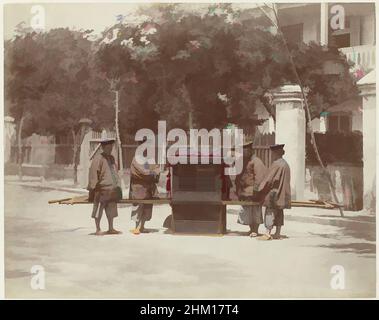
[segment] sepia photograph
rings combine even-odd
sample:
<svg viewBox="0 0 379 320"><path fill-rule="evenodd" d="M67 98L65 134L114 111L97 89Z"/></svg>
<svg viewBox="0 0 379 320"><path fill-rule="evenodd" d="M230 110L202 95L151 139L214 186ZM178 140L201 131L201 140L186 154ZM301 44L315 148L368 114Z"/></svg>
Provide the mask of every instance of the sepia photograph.
<svg viewBox="0 0 379 320"><path fill-rule="evenodd" d="M7 1L2 4L3 20L3 161L4 292L6 299L374 299L377 291L376 260L376 57L376 5L375 1L315 2L268 1L230 2L108 2ZM160 309L148 304L139 313L171 317L186 310ZM207 306L199 314L239 313L237 309L214 310Z"/></svg>

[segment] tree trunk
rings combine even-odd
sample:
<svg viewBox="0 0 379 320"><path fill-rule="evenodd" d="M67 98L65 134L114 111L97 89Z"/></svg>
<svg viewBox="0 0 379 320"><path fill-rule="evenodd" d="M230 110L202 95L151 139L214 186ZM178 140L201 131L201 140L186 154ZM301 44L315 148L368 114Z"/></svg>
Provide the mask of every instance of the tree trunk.
<svg viewBox="0 0 379 320"><path fill-rule="evenodd" d="M18 172L19 180L22 180L22 161L23 163L22 154L22 140L21 142L23 124L24 122L24 115L22 115L20 121L18 131Z"/></svg>
<svg viewBox="0 0 379 320"><path fill-rule="evenodd" d="M119 130L119 91L117 90L115 90L115 122L116 136L118 148L118 154L119 168L119 172L122 173L123 169L123 165L122 148Z"/></svg>
<svg viewBox="0 0 379 320"><path fill-rule="evenodd" d="M113 86L113 90L112 89L112 84L110 89L115 92L115 123L116 137L118 148L118 156L119 168L119 172L121 187L121 188L125 190L126 184L123 178L123 164L122 145L119 130L119 90Z"/></svg>
<svg viewBox="0 0 379 320"><path fill-rule="evenodd" d="M188 118L188 122L189 130L193 128L192 115L192 111L189 111Z"/></svg>

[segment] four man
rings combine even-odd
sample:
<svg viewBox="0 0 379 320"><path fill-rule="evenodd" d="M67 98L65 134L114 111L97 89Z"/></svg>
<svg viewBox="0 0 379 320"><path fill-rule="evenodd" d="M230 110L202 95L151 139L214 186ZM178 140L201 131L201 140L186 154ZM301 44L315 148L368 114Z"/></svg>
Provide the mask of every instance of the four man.
<svg viewBox="0 0 379 320"><path fill-rule="evenodd" d="M236 192L240 201L256 201L257 205L243 205L238 217L238 223L250 226L249 236L263 240L280 239L281 227L284 223L283 209L291 208L290 169L287 163L282 157L284 153L284 144L270 146L272 159L273 161L268 170L260 158L253 154L252 143L248 143L243 146L243 171L235 178ZM89 170L89 201L94 203L91 217L95 219L96 230L95 235L112 234L120 234L121 232L114 229L113 224L113 219L118 216L117 203L122 197L119 177L116 170L114 158L111 154L115 139L104 139L101 143L102 153L95 156ZM159 179L159 166L146 163L134 157L131 164L130 191L129 198L138 200L151 199L157 196L157 189L156 184ZM152 218L152 204L137 204L133 205L131 217L135 223L135 227L131 232L135 235L146 232L144 224ZM101 232L100 222L104 209L108 220L108 232ZM258 238L258 227L263 221L267 232ZM262 212L262 203L266 207L264 219ZM271 234L274 225L276 227L275 234Z"/></svg>

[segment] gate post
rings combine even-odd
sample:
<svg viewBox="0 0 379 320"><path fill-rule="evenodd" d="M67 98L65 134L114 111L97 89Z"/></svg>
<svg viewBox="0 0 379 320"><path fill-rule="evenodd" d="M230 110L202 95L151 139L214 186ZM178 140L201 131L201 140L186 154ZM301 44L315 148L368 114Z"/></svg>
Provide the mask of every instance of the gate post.
<svg viewBox="0 0 379 320"><path fill-rule="evenodd" d="M14 122L14 118L9 116L5 116L4 119L4 164L10 161L11 159L13 141L16 139L16 131Z"/></svg>
<svg viewBox="0 0 379 320"><path fill-rule="evenodd" d="M275 142L277 144L285 144L285 154L283 157L289 164L291 172L291 195L293 200L300 200L304 198L305 178L305 139L306 127L305 114L303 106L304 101L301 94L300 86L296 85L285 85L273 91L273 102L276 108L276 119Z"/></svg>
<svg viewBox="0 0 379 320"><path fill-rule="evenodd" d="M90 128L84 135L83 139L81 143L79 158L79 162L78 166L77 171L78 184L83 188L86 188L88 184L88 175L90 164L91 162L89 158L91 153L90 142L92 138L93 132Z"/></svg>
<svg viewBox="0 0 379 320"><path fill-rule="evenodd" d="M363 119L363 124L362 128L363 134L363 176L364 208L375 212L376 200L376 73L375 69L357 82L362 97Z"/></svg>

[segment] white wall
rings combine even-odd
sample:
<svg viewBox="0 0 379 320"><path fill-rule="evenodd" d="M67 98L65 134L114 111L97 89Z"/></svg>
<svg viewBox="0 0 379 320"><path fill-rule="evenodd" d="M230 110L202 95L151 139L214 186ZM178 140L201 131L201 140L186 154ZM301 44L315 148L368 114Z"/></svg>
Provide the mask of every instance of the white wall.
<svg viewBox="0 0 379 320"><path fill-rule="evenodd" d="M42 136L34 133L26 139L28 144L31 146L30 157L30 163L33 164L42 165L53 164L55 160L55 136Z"/></svg>
<svg viewBox="0 0 379 320"><path fill-rule="evenodd" d="M311 122L312 128L314 132L320 132L320 119L318 118L314 118Z"/></svg>
<svg viewBox="0 0 379 320"><path fill-rule="evenodd" d="M362 112L358 111L354 111L352 114L352 131L358 131L362 132L362 120L363 122L362 116Z"/></svg>
<svg viewBox="0 0 379 320"><path fill-rule="evenodd" d="M303 25L303 40L306 44L312 41L317 42L320 40L320 28L319 19L320 19L317 12L317 15L292 15L287 17L283 19L284 23L281 24L284 26L293 25L302 23Z"/></svg>
<svg viewBox="0 0 379 320"><path fill-rule="evenodd" d="M303 23L303 42L308 43L311 41L320 42L320 6L308 4L307 6L281 10L279 14L282 26L288 26ZM373 45L375 42L375 14L372 4L344 4L345 10L345 14L350 17L352 23L354 28L358 29L352 36L353 45Z"/></svg>
<svg viewBox="0 0 379 320"><path fill-rule="evenodd" d="M317 42L319 42L320 38L320 28L319 19L316 15L312 17L306 17L308 18L304 21L303 28L303 42L308 43L312 41Z"/></svg>
<svg viewBox="0 0 379 320"><path fill-rule="evenodd" d="M376 95L371 95L369 96L363 97L363 143L364 181L364 185L365 207L370 209L370 204L372 195L375 195L376 166Z"/></svg>
<svg viewBox="0 0 379 320"><path fill-rule="evenodd" d="M361 45L374 45L375 43L375 20L374 13L371 13L373 14L362 16L361 19Z"/></svg>

